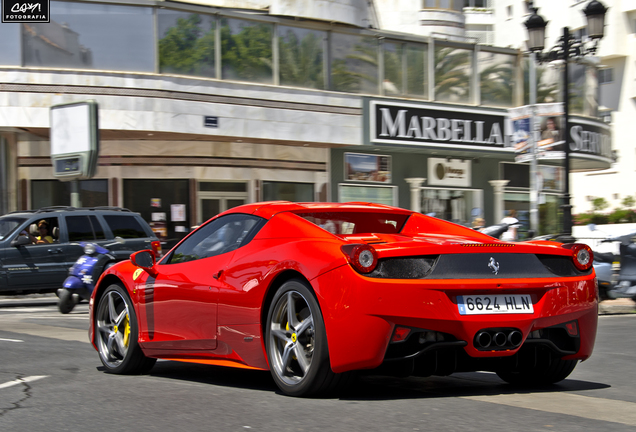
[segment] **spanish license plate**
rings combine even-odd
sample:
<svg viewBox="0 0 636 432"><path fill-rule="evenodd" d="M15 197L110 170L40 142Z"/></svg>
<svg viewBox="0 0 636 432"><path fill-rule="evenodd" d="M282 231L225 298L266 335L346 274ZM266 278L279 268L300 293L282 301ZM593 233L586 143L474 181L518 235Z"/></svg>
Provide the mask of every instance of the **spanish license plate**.
<svg viewBox="0 0 636 432"><path fill-rule="evenodd" d="M523 295L483 295L457 296L457 302L460 315L494 314L530 314L534 312L532 300L530 295L521 294Z"/></svg>

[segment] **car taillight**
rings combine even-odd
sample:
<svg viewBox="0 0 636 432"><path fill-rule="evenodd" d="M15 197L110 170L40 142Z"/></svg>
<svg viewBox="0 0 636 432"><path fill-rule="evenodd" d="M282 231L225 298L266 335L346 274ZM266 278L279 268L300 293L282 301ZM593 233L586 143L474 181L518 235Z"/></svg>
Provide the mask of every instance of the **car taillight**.
<svg viewBox="0 0 636 432"><path fill-rule="evenodd" d="M158 259L162 256L162 250L160 241L152 241L151 244L152 249L155 254L157 260Z"/></svg>
<svg viewBox="0 0 636 432"><path fill-rule="evenodd" d="M593 263L593 252L589 246L585 244L575 243L568 243L562 245L563 248L570 249L573 255L573 261L578 270L587 271L592 267Z"/></svg>
<svg viewBox="0 0 636 432"><path fill-rule="evenodd" d="M376 251L372 246L365 244L353 244L342 246L341 250L343 251L351 264L359 273L369 273L373 271L377 265L378 259Z"/></svg>

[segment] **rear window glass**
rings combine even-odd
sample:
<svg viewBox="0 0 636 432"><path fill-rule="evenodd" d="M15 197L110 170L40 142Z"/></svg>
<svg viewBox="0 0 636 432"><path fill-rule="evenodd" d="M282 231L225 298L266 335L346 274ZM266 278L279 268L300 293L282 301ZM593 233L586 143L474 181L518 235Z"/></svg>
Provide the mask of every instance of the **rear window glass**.
<svg viewBox="0 0 636 432"><path fill-rule="evenodd" d="M367 233L379 233L392 234L397 233L401 230L410 214L398 214L378 212L301 212L296 214L305 219L336 235L341 235Z"/></svg>
<svg viewBox="0 0 636 432"><path fill-rule="evenodd" d="M109 215L104 217L115 237L128 238L136 238L147 237L148 235L139 222L136 217L123 215Z"/></svg>
<svg viewBox="0 0 636 432"><path fill-rule="evenodd" d="M97 239L105 239L103 228L95 216L67 216L66 218L69 240L70 242L79 241L91 241Z"/></svg>

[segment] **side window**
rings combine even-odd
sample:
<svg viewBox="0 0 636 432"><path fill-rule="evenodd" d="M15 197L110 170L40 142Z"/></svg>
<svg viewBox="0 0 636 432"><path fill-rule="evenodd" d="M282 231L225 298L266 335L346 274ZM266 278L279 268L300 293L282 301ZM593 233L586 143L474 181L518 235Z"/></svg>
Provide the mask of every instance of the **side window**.
<svg viewBox="0 0 636 432"><path fill-rule="evenodd" d="M35 220L30 225L28 229L33 244L42 244L57 243L59 240L59 223L57 217L50 217Z"/></svg>
<svg viewBox="0 0 636 432"><path fill-rule="evenodd" d="M170 264L186 262L218 255L232 251L248 243L265 223L264 219L252 215L236 214L221 217L204 226L195 232L174 250L168 262Z"/></svg>
<svg viewBox="0 0 636 432"><path fill-rule="evenodd" d="M67 216L66 219L69 240L70 242L87 241L91 241L95 240L95 235L91 221L88 216Z"/></svg>
<svg viewBox="0 0 636 432"><path fill-rule="evenodd" d="M149 237L148 235L134 215L105 215L104 218L109 226L115 237L119 236L124 239Z"/></svg>
<svg viewBox="0 0 636 432"><path fill-rule="evenodd" d="M93 230L93 231L97 240L101 240L106 238L103 228L96 216L92 215L89 217Z"/></svg>

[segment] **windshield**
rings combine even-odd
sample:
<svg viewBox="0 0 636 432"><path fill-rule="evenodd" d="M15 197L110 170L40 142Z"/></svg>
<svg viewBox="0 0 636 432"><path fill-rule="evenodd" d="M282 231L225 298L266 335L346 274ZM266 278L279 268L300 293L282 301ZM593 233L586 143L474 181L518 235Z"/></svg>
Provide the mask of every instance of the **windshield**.
<svg viewBox="0 0 636 432"><path fill-rule="evenodd" d="M0 240L2 240L13 233L15 229L21 225L27 219L25 218L16 217L10 216L6 216L4 217L0 217Z"/></svg>
<svg viewBox="0 0 636 432"><path fill-rule="evenodd" d="M399 232L408 218L409 214L402 214L375 212L331 212L299 212L297 214L307 220L336 235L341 235L367 233L375 233L394 234Z"/></svg>

